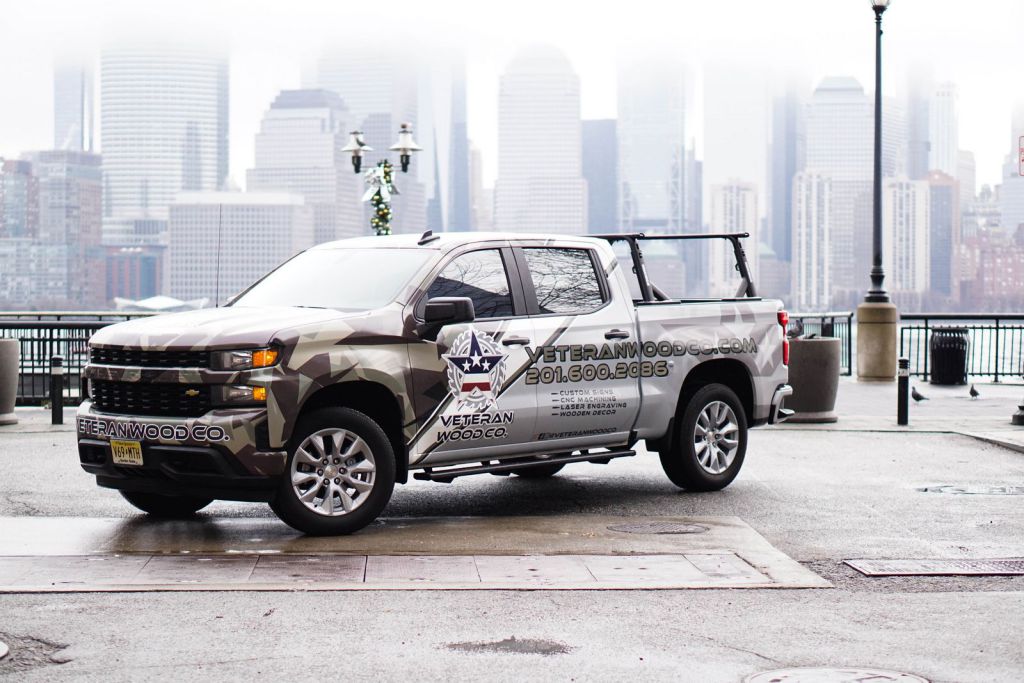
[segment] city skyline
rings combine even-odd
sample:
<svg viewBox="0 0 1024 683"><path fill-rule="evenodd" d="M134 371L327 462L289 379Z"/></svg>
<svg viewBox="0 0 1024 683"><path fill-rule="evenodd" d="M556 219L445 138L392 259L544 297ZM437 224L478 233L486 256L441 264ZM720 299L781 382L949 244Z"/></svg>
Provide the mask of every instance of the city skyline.
<svg viewBox="0 0 1024 683"><path fill-rule="evenodd" d="M493 185L497 166L497 77L518 48L540 40L562 48L581 79L581 114L585 119L617 118L616 70L621 59L648 54L678 59L693 69L699 87L709 66L735 73L737 83L795 78L807 84L806 91L827 75L851 75L866 85L871 82L871 10L860 2L811 4L792 17L764 3L741 2L687 9L682 23L683 11L668 5L656 8L666 21L647 22L648 17L599 7L588 13L587 32L565 32L564 27L578 18L570 8L547 7L533 1L522 4L520 13L493 7L497 20L479 21L483 9L458 1L425 8L404 0L395 3L387 39L377 42L360 33L357 43L363 50L405 48L431 55L437 46L459 46L468 61L468 136L483 153L484 185ZM0 156L10 158L24 150L48 148L52 122L37 113L47 110L53 96L49 74L55 54L74 51L95 56L102 46L138 34L213 44L232 53L231 177L240 185L252 163L252 137L258 129L261 113L279 91L301 88L321 51L337 43L352 44L352 37L337 27L347 25L348 17L324 2L307 1L245 13L234 3L177 2L174 12L122 3L116 11L97 12L97 4L54 1L16 5L6 11L10 20L0 27L0 55L20 66L0 73L0 87L18 107L0 106ZM992 1L973 6L971 14L985 25L985 32L961 32L958 5L941 0L923 6L898 2L886 16L885 93L893 97L904 94L912 65L927 61L936 82L951 81L960 86L961 124L960 148L976 154L979 184L999 183L1006 128L1015 99L1012 63L1004 54L1024 11L1018 2ZM747 174L741 146L723 153L723 168L716 168L717 153L705 171L709 184L743 176L763 187L762 169ZM717 114L698 106L694 114L694 130L704 130L704 120ZM755 111L748 111L739 122L764 128ZM729 26L727 37L700 29L706 25ZM543 8L547 22L530 21L531 8ZM702 135L697 134L697 158L705 158ZM748 100L767 100L767 93L740 94ZM733 14L739 10L747 20L738 23ZM768 104L743 108L768 111Z"/></svg>

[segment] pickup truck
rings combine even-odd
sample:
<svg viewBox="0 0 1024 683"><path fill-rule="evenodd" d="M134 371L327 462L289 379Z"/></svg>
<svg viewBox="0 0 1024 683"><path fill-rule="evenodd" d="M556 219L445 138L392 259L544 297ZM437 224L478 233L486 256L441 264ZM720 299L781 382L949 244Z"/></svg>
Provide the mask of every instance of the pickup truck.
<svg viewBox="0 0 1024 683"><path fill-rule="evenodd" d="M481 472L535 479L553 476L568 462L602 463L634 454L639 441L658 454L670 482L689 491L721 490L737 477L747 450L748 428L785 419L788 371L787 315L779 301L756 298L741 243L744 234L559 236L428 232L421 235L355 238L319 245L292 257L223 306L122 322L102 328L91 338L85 376L89 392L76 418L80 463L104 487L118 489L132 505L155 516L187 517L216 499L267 502L283 522L309 535L348 534L367 526L384 510L396 484L415 478L442 482ZM648 276L642 248L651 239L721 239L732 244L742 285L734 298L671 300Z"/></svg>

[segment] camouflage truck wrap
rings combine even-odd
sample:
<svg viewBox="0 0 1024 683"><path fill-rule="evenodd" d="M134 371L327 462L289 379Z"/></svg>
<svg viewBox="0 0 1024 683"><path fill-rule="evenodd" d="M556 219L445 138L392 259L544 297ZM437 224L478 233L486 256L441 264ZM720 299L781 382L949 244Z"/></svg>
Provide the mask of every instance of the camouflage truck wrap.
<svg viewBox="0 0 1024 683"><path fill-rule="evenodd" d="M641 439L659 454L671 480L690 489L720 488L734 479L745 454L747 427L783 419L787 377L784 315L778 302L749 296L726 300L633 300L626 270L607 239L470 233L362 238L321 245L296 256L223 307L135 320L100 329L90 341L90 362L85 371L90 397L79 407L77 426L81 464L103 486L120 489L131 503L154 514L187 515L215 498L268 501L286 522L307 533L349 533L370 522L384 508L395 482L404 482L411 470L419 478L447 481L464 474L489 473L548 477L570 461L602 462L631 454ZM634 253L633 269L645 276L642 256Z"/></svg>

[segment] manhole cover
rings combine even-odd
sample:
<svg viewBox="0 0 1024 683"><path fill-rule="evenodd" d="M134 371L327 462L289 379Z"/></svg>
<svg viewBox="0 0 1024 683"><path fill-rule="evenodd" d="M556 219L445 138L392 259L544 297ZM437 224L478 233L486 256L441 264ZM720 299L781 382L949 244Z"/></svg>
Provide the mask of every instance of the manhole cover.
<svg viewBox="0 0 1024 683"><path fill-rule="evenodd" d="M926 576L930 575L941 576L968 575L1024 575L1024 559L962 560L859 560L844 560L845 564L868 576Z"/></svg>
<svg viewBox="0 0 1024 683"><path fill-rule="evenodd" d="M707 532L709 528L701 525L666 522L649 522L645 523L624 524L612 525L606 527L610 530L619 532L641 534L695 534Z"/></svg>
<svg viewBox="0 0 1024 683"><path fill-rule="evenodd" d="M1024 486L967 486L941 485L943 486L925 487L917 489L922 492L928 492L965 495L1024 495Z"/></svg>
<svg viewBox="0 0 1024 683"><path fill-rule="evenodd" d="M744 679L744 683L859 683L869 681L873 683L930 683L927 679L908 673L874 669L818 667L803 667L782 669L755 674Z"/></svg>

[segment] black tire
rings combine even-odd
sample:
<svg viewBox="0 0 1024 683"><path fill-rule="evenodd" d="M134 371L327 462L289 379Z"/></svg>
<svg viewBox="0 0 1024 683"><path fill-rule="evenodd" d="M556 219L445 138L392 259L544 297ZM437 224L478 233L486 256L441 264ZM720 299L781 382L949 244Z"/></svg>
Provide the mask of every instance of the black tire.
<svg viewBox="0 0 1024 683"><path fill-rule="evenodd" d="M330 407L317 410L301 417L288 444L288 460L274 499L269 505L280 519L293 528L310 536L327 536L351 534L373 522L389 502L395 483L396 461L390 441L378 423L362 412L349 408ZM371 489L364 493L355 493L362 501L350 511L333 514L323 514L315 511L299 500L299 495L292 483L292 470L298 448L308 437L318 432L330 429L342 429L363 440L369 448L375 468ZM331 494L332 504L335 497Z"/></svg>
<svg viewBox="0 0 1024 683"><path fill-rule="evenodd" d="M667 476L676 485L689 491L710 491L723 489L736 478L743 464L747 444L748 426L742 405L734 391L723 384L709 384L696 391L682 408L676 422L676 430L669 449L660 453L662 466ZM727 405L736 421L736 449L728 466L718 474L701 465L695 440L697 436L697 424L702 412L717 402Z"/></svg>
<svg viewBox="0 0 1024 683"><path fill-rule="evenodd" d="M544 479L553 477L563 469L566 463L551 463L544 465L539 465L513 470L512 473L524 479Z"/></svg>
<svg viewBox="0 0 1024 683"><path fill-rule="evenodd" d="M181 519L193 516L196 512L212 503L213 499L193 496L176 496L145 492L120 491L121 495L132 505L154 517L174 519Z"/></svg>

